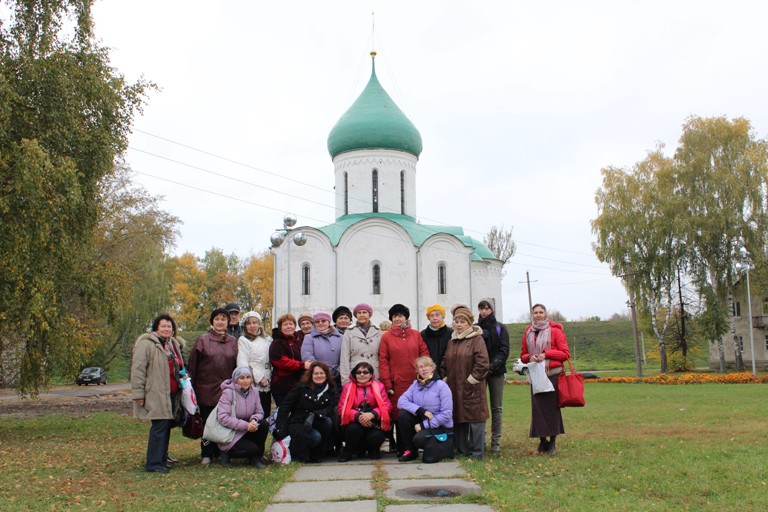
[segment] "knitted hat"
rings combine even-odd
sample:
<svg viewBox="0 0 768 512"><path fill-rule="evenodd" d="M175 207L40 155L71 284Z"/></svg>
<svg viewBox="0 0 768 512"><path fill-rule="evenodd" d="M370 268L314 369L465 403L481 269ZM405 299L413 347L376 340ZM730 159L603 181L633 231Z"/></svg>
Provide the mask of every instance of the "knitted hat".
<svg viewBox="0 0 768 512"><path fill-rule="evenodd" d="M410 316L410 310L405 306L401 304L395 304L390 308L388 312L390 321L396 314L400 314L404 315L407 320Z"/></svg>
<svg viewBox="0 0 768 512"><path fill-rule="evenodd" d="M313 320L312 315L304 313L298 318L297 323L300 326L303 320L309 320L311 323Z"/></svg>
<svg viewBox="0 0 768 512"><path fill-rule="evenodd" d="M223 308L216 308L211 313L209 321L212 326L213 322L213 321L215 317L219 315L223 315L228 319L229 317L228 312Z"/></svg>
<svg viewBox="0 0 768 512"><path fill-rule="evenodd" d="M225 305L224 309L226 310L227 314L234 312L240 313L240 306L236 302L232 302Z"/></svg>
<svg viewBox="0 0 768 512"><path fill-rule="evenodd" d="M348 307L344 306L338 306L334 311L332 315L332 319L334 323L337 321L338 317L346 314L349 317L350 321L353 317L352 312Z"/></svg>
<svg viewBox="0 0 768 512"><path fill-rule="evenodd" d="M259 323L262 323L262 319L261 315L257 312L253 311L250 311L244 314L241 320L241 321L244 326L246 322L249 318L254 318L258 319Z"/></svg>
<svg viewBox="0 0 768 512"><path fill-rule="evenodd" d="M356 318L357 313L360 311L368 311L371 316L373 314L373 310L371 306L367 304L363 303L361 303L354 307L353 312Z"/></svg>
<svg viewBox="0 0 768 512"><path fill-rule="evenodd" d="M238 378L244 375L247 375L251 377L251 380L253 380L253 375L251 371L250 367L246 366L236 368L233 372L232 377L232 381L236 382Z"/></svg>
<svg viewBox="0 0 768 512"><path fill-rule="evenodd" d="M467 321L471 324L474 320L473 314L467 305L463 304L455 304L452 308L452 314L454 319L458 317L464 317L466 321Z"/></svg>
<svg viewBox="0 0 768 512"><path fill-rule="evenodd" d="M481 299L478 304L478 309L483 309L481 308L487 307L491 309L491 310L495 310L494 307L494 302L492 298L488 297Z"/></svg>
<svg viewBox="0 0 768 512"><path fill-rule="evenodd" d="M330 323L332 319L331 316L328 312L324 311L317 311L313 316L313 323L317 321L317 320L324 319L328 321Z"/></svg>
<svg viewBox="0 0 768 512"><path fill-rule="evenodd" d="M430 313L434 311L437 311L441 313L443 317L445 317L446 311L445 307L439 304L433 304L435 305L428 306L426 311L426 315L428 319L430 314Z"/></svg>

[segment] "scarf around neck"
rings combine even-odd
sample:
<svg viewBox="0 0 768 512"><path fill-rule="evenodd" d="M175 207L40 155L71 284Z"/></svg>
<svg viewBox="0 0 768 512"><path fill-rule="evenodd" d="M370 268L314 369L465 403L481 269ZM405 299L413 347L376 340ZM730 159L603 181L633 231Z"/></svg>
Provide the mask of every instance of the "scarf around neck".
<svg viewBox="0 0 768 512"><path fill-rule="evenodd" d="M526 339L530 354L538 355L543 353L551 348L551 325L548 319L543 321L535 322L533 321L528 331ZM546 361L548 370L548 359Z"/></svg>
<svg viewBox="0 0 768 512"><path fill-rule="evenodd" d="M381 430L388 431L390 427L390 419L389 414L383 400L379 386L374 385L375 380L371 379L368 383L360 384L351 379L347 385L349 390L345 397L342 407L343 413L341 419L341 426L345 425L349 423L349 414L353 407L353 403L356 396L358 387L367 387L371 390L378 408L381 413L379 419L381 422Z"/></svg>

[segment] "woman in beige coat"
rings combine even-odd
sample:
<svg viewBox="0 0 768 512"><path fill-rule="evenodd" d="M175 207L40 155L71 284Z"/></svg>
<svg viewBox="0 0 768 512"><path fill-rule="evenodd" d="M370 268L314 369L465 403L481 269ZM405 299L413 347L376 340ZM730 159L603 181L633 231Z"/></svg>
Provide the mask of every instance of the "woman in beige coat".
<svg viewBox="0 0 768 512"><path fill-rule="evenodd" d="M149 472L167 473L170 469L167 464L169 439L174 417L174 404L178 404L178 385L179 371L184 367L178 343L172 335L176 328L173 318L165 314L157 316L152 324L152 332L139 336L133 350L131 370L131 394L135 418L152 421L149 434L145 469Z"/></svg>

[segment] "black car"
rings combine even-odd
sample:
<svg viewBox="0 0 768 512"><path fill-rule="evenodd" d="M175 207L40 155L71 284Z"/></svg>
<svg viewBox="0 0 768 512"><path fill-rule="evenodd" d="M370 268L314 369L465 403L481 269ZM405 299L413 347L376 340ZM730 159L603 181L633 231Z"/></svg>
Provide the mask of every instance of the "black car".
<svg viewBox="0 0 768 512"><path fill-rule="evenodd" d="M76 380L77 385L99 384L107 384L107 371L100 367L89 367L82 370Z"/></svg>

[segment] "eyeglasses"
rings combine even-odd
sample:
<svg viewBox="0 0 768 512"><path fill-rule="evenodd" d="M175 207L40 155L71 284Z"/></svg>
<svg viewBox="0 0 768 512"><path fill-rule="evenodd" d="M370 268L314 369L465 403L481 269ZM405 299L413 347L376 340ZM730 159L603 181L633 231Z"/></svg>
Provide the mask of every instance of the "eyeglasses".
<svg viewBox="0 0 768 512"><path fill-rule="evenodd" d="M357 375L370 375L371 373L370 371L366 370L361 370L354 373Z"/></svg>

